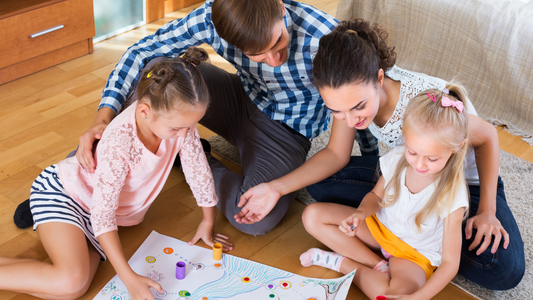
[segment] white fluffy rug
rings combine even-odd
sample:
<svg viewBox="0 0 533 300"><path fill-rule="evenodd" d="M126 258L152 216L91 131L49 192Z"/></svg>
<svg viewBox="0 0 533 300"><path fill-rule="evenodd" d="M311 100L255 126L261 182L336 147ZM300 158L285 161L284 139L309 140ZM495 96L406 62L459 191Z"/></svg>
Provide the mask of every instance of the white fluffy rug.
<svg viewBox="0 0 533 300"><path fill-rule="evenodd" d="M522 235L524 243L526 263L526 273L522 281L516 288L506 291L492 291L481 287L473 283L458 275L452 282L453 283L466 291L482 299L533 299L533 251L531 250L533 246L533 224L530 220L533 212L533 164L518 158L504 151L500 151L500 174L504 182L506 195L509 206L515 217ZM218 136L214 136L209 139L213 151L233 162L240 164L240 158L237 149L222 138ZM325 147L329 138L329 130L320 136L314 139L309 153L308 158L315 154L316 152ZM307 204L314 201L304 188L298 192L297 199ZM387 146L380 144L380 154L384 154L389 151ZM359 155L359 149L355 145L352 155Z"/></svg>

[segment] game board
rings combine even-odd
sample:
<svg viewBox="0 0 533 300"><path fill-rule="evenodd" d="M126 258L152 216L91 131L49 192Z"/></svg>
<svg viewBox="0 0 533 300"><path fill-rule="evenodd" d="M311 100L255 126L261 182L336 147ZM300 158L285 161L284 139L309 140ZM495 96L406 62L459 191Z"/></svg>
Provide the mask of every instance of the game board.
<svg viewBox="0 0 533 300"><path fill-rule="evenodd" d="M345 300L354 275L355 271L340 278L334 279L316 279L304 277L272 267L241 258L226 254L218 261L213 260L213 251L196 246L188 246L185 242L158 233L153 231L135 253L129 261L130 265L135 272L142 274L160 283L165 292L161 293L152 290L155 299L166 300L217 300L221 299L244 300L256 299L293 300ZM94 299L103 300L129 300L130 298L125 287L116 275L100 292ZM176 279L176 264L181 261L186 263L186 274L184 279L180 280Z"/></svg>

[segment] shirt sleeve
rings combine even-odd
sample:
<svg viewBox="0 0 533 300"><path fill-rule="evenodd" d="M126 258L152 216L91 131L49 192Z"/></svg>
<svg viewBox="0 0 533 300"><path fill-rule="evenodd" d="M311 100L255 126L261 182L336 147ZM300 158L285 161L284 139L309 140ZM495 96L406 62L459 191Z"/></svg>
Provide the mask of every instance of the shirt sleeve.
<svg viewBox="0 0 533 300"><path fill-rule="evenodd" d="M394 174L398 163L405 151L405 145L399 145L390 150L387 154L379 158L381 172L385 180L385 184L389 183L388 182Z"/></svg>
<svg viewBox="0 0 533 300"><path fill-rule="evenodd" d="M183 171L186 179L199 206L210 207L216 205L218 201L215 188L214 181L211 170L201 144L198 130L196 126L190 128L180 150L180 155Z"/></svg>
<svg viewBox="0 0 533 300"><path fill-rule="evenodd" d="M122 127L113 129L100 143L97 150L98 162L98 167L95 173L95 179L91 209L91 222L96 238L101 234L118 229L115 212L119 205L119 196L127 176L130 172L131 167L130 162L136 160L140 160L142 153L140 148L133 147L133 128L130 124L130 127Z"/></svg>
<svg viewBox="0 0 533 300"><path fill-rule="evenodd" d="M206 3L189 13L186 17L172 21L164 25L152 35L147 36L129 48L121 58L110 75L103 91L102 98L98 109L105 107L113 109L118 115L127 97L138 78L140 72L145 64L152 59L156 57L167 56L178 56L184 53L189 47L199 45L203 43L211 44L214 31L214 27L211 21L211 1L206 1Z"/></svg>
<svg viewBox="0 0 533 300"><path fill-rule="evenodd" d="M462 186L461 187L458 192L450 209L449 213L444 212L445 215L443 215L439 216L443 219L447 217L447 216L455 211L460 208L465 207L467 210L469 207L469 194L467 191L467 184L465 183L460 185Z"/></svg>

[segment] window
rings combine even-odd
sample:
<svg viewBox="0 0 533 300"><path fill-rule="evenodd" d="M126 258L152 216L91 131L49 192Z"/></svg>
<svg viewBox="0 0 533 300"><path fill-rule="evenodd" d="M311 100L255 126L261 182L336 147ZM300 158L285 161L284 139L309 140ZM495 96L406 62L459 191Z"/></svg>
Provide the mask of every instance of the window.
<svg viewBox="0 0 533 300"><path fill-rule="evenodd" d="M94 4L95 24L96 34L92 41L95 43L111 37L140 26L146 24L145 13L145 0L94 0Z"/></svg>

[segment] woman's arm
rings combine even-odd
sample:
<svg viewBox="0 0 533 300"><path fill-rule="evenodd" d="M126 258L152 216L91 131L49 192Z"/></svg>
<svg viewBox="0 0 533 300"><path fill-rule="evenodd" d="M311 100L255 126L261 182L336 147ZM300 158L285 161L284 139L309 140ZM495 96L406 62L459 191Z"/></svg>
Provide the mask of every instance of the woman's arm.
<svg viewBox="0 0 533 300"><path fill-rule="evenodd" d="M356 132L356 129L348 127L344 120L340 120L333 118L331 137L327 146L309 159L301 166L288 174L284 176L269 182L260 184L251 188L241 196L238 206L243 207L240 213L235 216L236 221L240 223L252 224L261 220L269 213L276 204L280 197L287 194L325 179L339 171L349 163Z"/></svg>
<svg viewBox="0 0 533 300"><path fill-rule="evenodd" d="M477 255L483 253L489 246L492 240L492 235L496 236L490 252L495 253L503 236L504 242L503 246L506 250L509 244L509 236L496 217L496 202L497 184L499 169L499 145L497 132L494 127L477 116L469 115L469 140L474 149L480 184L480 198L478 210L475 216L468 220L465 231L467 239L471 239L473 227L477 229L477 233L472 243L469 247L469 250L473 250L481 243L480 247L477 251ZM491 238L484 238L485 234Z"/></svg>
<svg viewBox="0 0 533 300"><path fill-rule="evenodd" d="M311 185L327 178L339 171L348 164L351 156L351 152L355 141L356 129L348 127L345 121L333 118L331 135L326 147L315 154L301 166L290 173L271 182L275 188L279 191L282 196L304 187Z"/></svg>
<svg viewBox="0 0 533 300"><path fill-rule="evenodd" d="M461 254L462 233L461 235L462 226L461 226L465 209L464 207L456 210L449 215L444 221L444 228L442 254L442 262L436 271L426 283L416 292L406 297L406 298L419 299L430 299L440 292L454 277L458 272ZM388 298L393 299L397 297L385 295ZM398 297L399 299L403 299L403 297Z"/></svg>
<svg viewBox="0 0 533 300"><path fill-rule="evenodd" d="M117 231L112 231L101 234L97 238L98 240L108 258L120 279L126 286L131 299L154 299L149 289L151 287L162 293L164 292L160 284L147 277L139 275L132 270L127 261L122 249L120 240Z"/></svg>

